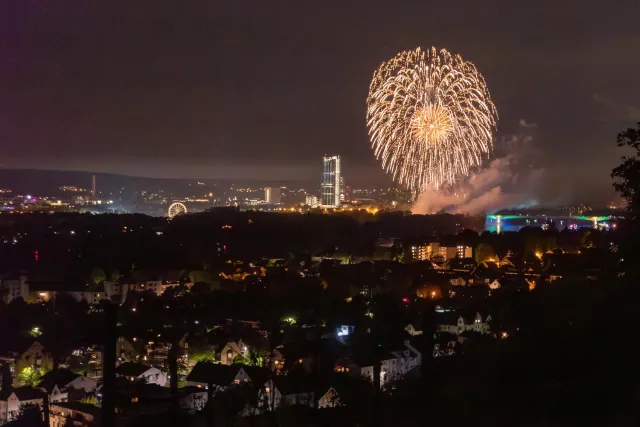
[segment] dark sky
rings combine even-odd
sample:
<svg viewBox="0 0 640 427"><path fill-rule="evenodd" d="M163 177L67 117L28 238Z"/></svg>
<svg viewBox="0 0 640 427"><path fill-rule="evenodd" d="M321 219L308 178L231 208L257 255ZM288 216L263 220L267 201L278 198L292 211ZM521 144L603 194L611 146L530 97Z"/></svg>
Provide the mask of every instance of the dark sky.
<svg viewBox="0 0 640 427"><path fill-rule="evenodd" d="M500 115L498 140L520 131L519 121L535 124L533 140L539 156L536 165L545 169L538 195L543 201L607 199L611 197L609 172L621 154L615 147L615 134L640 119L640 2L631 0L534 1L322 0L175 0L63 0L0 0L0 167L65 168L163 177L317 179L320 173L319 157L326 153L342 154L346 178L355 184L385 181L370 150L364 120L368 81L378 65L401 50L434 45L456 52L475 63L486 79Z"/></svg>

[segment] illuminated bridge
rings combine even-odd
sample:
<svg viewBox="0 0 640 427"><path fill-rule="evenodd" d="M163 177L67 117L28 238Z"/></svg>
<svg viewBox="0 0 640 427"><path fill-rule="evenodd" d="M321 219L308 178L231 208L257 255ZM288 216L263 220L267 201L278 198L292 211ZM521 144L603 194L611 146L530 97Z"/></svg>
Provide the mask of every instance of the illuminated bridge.
<svg viewBox="0 0 640 427"><path fill-rule="evenodd" d="M558 216L536 215L487 215L485 223L485 230L493 232L518 231L524 227L539 227L545 229L553 229L562 230L566 227L570 229L589 228L595 228L604 229L615 228L618 217L614 216Z"/></svg>

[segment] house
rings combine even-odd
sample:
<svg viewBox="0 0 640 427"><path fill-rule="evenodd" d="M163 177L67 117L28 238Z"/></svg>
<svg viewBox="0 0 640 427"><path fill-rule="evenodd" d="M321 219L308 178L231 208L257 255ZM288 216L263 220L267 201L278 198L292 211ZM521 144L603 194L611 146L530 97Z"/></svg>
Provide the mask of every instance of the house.
<svg viewBox="0 0 640 427"><path fill-rule="evenodd" d="M45 280L41 279L37 277L29 280L29 297L28 302L46 302L55 298L60 294L65 294L77 301L82 301L86 285L82 282L57 279L52 280L48 278Z"/></svg>
<svg viewBox="0 0 640 427"><path fill-rule="evenodd" d="M105 290L105 284L101 283L91 285L84 290L83 295L84 300L90 305L97 305L102 300L108 300L109 298Z"/></svg>
<svg viewBox="0 0 640 427"><path fill-rule="evenodd" d="M456 345L458 344L458 340L444 339L438 334L434 334L434 338L436 339L440 338L441 342L437 342L433 344L433 348L432 357L434 358L447 356L451 356L455 354Z"/></svg>
<svg viewBox="0 0 640 427"><path fill-rule="evenodd" d="M116 377L124 378L132 382L143 381L148 384L155 384L164 387L167 382L167 375L162 371L157 368L138 363L130 362L125 362L117 367L115 370Z"/></svg>
<svg viewBox="0 0 640 427"><path fill-rule="evenodd" d="M54 385L48 389L43 387L38 386L42 391L46 391L49 396L49 402L53 403L54 402L64 402L68 401L68 394L63 388L56 386L58 385Z"/></svg>
<svg viewBox="0 0 640 427"><path fill-rule="evenodd" d="M286 376L275 376L273 386L269 388L265 388L264 393L259 393L259 398L264 399L264 394L271 394L270 401L273 402L275 408L282 406L303 406L314 407L316 392L314 383L306 377L301 377L288 375Z"/></svg>
<svg viewBox="0 0 640 427"><path fill-rule="evenodd" d="M131 276L118 281L105 281L105 290L110 298L124 303L129 292L133 291L138 292L152 292L159 296L169 289L175 287L183 285L188 288L192 285L188 279L180 271L174 270L160 272L144 270L134 271Z"/></svg>
<svg viewBox="0 0 640 427"><path fill-rule="evenodd" d="M147 353L143 355L143 360L148 360L156 365L164 365L168 359L171 348L171 343L163 342L155 342L149 341L145 346L145 351Z"/></svg>
<svg viewBox="0 0 640 427"><path fill-rule="evenodd" d="M179 399L179 405L181 409L196 410L202 410L206 406L208 399L208 391L204 388L193 386L187 386L178 389Z"/></svg>
<svg viewBox="0 0 640 427"><path fill-rule="evenodd" d="M96 345L89 345L87 346L79 347L72 350L70 358L67 361L67 363L71 362L71 357L77 360L81 363L86 363L87 372L85 372L85 376L95 379L98 379L102 377L103 364L102 357L102 352L100 347ZM64 367L68 367L66 364Z"/></svg>
<svg viewBox="0 0 640 427"><path fill-rule="evenodd" d="M95 426L100 423L100 408L93 405L77 402L62 402L51 404L49 413L50 421L50 427L66 427L69 419L70 419L72 424L77 427L84 427Z"/></svg>
<svg viewBox="0 0 640 427"><path fill-rule="evenodd" d="M334 338L335 333L330 333L322 339L314 342L304 341L298 341L292 342L284 346L279 346L273 350L271 361L272 369L277 372L283 372L282 369L290 373L293 371L304 372L310 372L314 371L316 366L323 366L332 365L337 358L347 355L350 351L349 347L339 340Z"/></svg>
<svg viewBox="0 0 640 427"><path fill-rule="evenodd" d="M216 364L209 362L198 362L186 378L187 385L207 389L210 383L216 390L222 390L235 385L246 383L252 381L242 365L228 365Z"/></svg>
<svg viewBox="0 0 640 427"><path fill-rule="evenodd" d="M535 280L532 278L527 278L523 276L517 276L513 275L511 276L495 280L488 285L491 290L499 289L515 291L529 290L531 287L532 282L535 289Z"/></svg>
<svg viewBox="0 0 640 427"><path fill-rule="evenodd" d="M331 408L345 406L341 399L338 393L334 387L329 387L324 393L320 395L320 397L317 402L317 408Z"/></svg>
<svg viewBox="0 0 640 427"><path fill-rule="evenodd" d="M282 397L281 393L275 382L273 378L269 378L258 391L257 398L258 404L258 408L262 410L267 410L269 411L277 409L281 405Z"/></svg>
<svg viewBox="0 0 640 427"><path fill-rule="evenodd" d="M404 340L404 348L390 351L390 357L381 361L381 377L380 382L382 386L389 381L399 380L403 378L416 368L420 367L422 363L422 354L410 344L409 340ZM370 373L370 379L373 380L373 371L371 368Z"/></svg>
<svg viewBox="0 0 640 427"><path fill-rule="evenodd" d="M269 359L270 361L271 369L275 372L280 372L284 367L285 358L284 351L284 346L280 345L273 350Z"/></svg>
<svg viewBox="0 0 640 427"><path fill-rule="evenodd" d="M241 339L238 341L232 341L228 342L223 348L220 353L220 360L223 365L231 365L236 357L240 356L244 357L248 356L248 348Z"/></svg>
<svg viewBox="0 0 640 427"><path fill-rule="evenodd" d="M271 400L272 404L271 408L276 409L283 406L306 406L312 408L330 408L344 406L344 403L340 397L336 388L327 381L318 382L308 377L286 376L276 376L270 385L272 387L265 387L263 393L259 394L259 399L269 393L273 396Z"/></svg>
<svg viewBox="0 0 640 427"><path fill-rule="evenodd" d="M53 359L50 353L45 351L44 347L37 341L33 341L24 351L10 351L6 352L0 356L0 364L8 364L11 371L14 377L14 383L16 383L17 374L27 367L32 367L40 371L47 371L53 369Z"/></svg>
<svg viewBox="0 0 640 427"><path fill-rule="evenodd" d="M422 363L422 354L416 348L412 346L409 340L404 340L403 347L393 350L384 352L380 362L380 381L381 387L391 381L396 381L417 372ZM376 362L372 357L364 358L356 358L352 359L352 363L347 360L342 369L333 370L337 372L347 372L361 376L373 382L374 378L374 366Z"/></svg>
<svg viewBox="0 0 640 427"><path fill-rule="evenodd" d="M449 245L445 246L441 244L437 253L446 261L456 258L473 258L473 248L468 246L462 245Z"/></svg>
<svg viewBox="0 0 640 427"><path fill-rule="evenodd" d="M489 322L491 321L491 317L489 314L485 319L477 312L472 322L466 321L463 317L453 312L447 312L445 313L438 313L438 323L436 327L436 332L445 332L460 336L463 332L472 331L482 334L489 334L490 332Z"/></svg>
<svg viewBox="0 0 640 427"><path fill-rule="evenodd" d="M15 420L20 415L21 407L25 405L34 405L42 408L44 399L44 392L38 388L26 387L21 387L10 390L4 390L0 392L0 425L6 422Z"/></svg>
<svg viewBox="0 0 640 427"><path fill-rule="evenodd" d="M51 371L42 376L41 381L38 387L43 388L51 395L50 401L53 402L63 399L53 397L53 391L57 388L61 394L63 392L71 400L79 400L87 394L93 392L97 386L97 380L83 375L77 374L65 368L59 368Z"/></svg>
<svg viewBox="0 0 640 427"><path fill-rule="evenodd" d="M28 301L29 295L29 283L25 274L8 274L0 279L0 302L9 303L15 299L22 298L25 302Z"/></svg>

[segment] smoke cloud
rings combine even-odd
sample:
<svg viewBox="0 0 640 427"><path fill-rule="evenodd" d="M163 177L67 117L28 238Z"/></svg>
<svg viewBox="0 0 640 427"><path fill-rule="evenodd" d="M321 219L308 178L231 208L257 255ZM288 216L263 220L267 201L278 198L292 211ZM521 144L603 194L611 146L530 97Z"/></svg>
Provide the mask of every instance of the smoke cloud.
<svg viewBox="0 0 640 427"><path fill-rule="evenodd" d="M536 186L545 170L535 167L535 151L532 132L539 126L521 119L519 123L519 133L506 136L497 144L495 152L499 157L491 161L488 167L473 174L457 188L447 191L429 190L421 194L412 209L413 214L431 214L445 211L472 215L479 214L489 214L503 209L522 208L538 205L534 195Z"/></svg>

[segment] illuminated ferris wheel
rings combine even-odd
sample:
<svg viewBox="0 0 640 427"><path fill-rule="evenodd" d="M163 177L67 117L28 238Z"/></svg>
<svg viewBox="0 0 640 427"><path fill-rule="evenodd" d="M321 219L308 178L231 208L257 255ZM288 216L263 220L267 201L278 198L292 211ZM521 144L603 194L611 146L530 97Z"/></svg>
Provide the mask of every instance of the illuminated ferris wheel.
<svg viewBox="0 0 640 427"><path fill-rule="evenodd" d="M185 214L187 213L187 209L185 205L184 204L179 202L175 202L169 206L168 212L168 216L170 219L175 217L178 215Z"/></svg>

